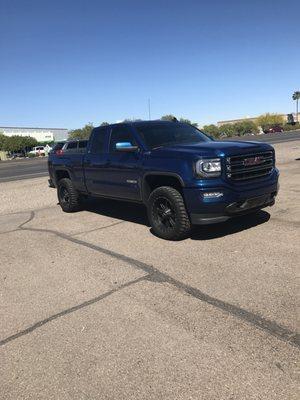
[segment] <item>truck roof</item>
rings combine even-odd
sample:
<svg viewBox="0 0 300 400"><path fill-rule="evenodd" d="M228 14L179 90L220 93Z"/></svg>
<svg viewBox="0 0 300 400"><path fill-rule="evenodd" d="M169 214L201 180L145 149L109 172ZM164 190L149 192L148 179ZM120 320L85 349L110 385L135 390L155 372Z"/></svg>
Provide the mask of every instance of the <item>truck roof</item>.
<svg viewBox="0 0 300 400"><path fill-rule="evenodd" d="M133 126L143 125L147 124L148 125L160 124L165 125L171 124L178 123L182 124L184 122L176 121L162 120L158 119L160 120L148 120L130 121L120 122L112 124L106 125L108 127L113 127L121 125L135 125ZM101 128L104 126L99 126L97 128Z"/></svg>

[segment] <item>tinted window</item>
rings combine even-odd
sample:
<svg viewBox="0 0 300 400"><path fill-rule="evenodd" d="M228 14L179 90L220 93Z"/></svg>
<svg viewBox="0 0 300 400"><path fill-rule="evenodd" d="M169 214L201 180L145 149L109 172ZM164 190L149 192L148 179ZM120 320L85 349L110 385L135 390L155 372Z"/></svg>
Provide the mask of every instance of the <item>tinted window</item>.
<svg viewBox="0 0 300 400"><path fill-rule="evenodd" d="M57 142L53 148L53 151L57 150L61 150L65 143L66 142L58 142L58 144Z"/></svg>
<svg viewBox="0 0 300 400"><path fill-rule="evenodd" d="M105 142L107 129L105 128L97 128L99 129L94 129L92 139L90 152L94 154L102 153L105 152Z"/></svg>
<svg viewBox="0 0 300 400"><path fill-rule="evenodd" d="M73 149L77 149L78 142L70 142L69 144L68 142L66 149L69 150Z"/></svg>
<svg viewBox="0 0 300 400"><path fill-rule="evenodd" d="M110 152L115 152L116 150L116 143L123 142L129 142L133 145L137 145L136 141L132 133L132 129L130 127L123 125L121 125L114 128L113 129L111 134L110 145Z"/></svg>
<svg viewBox="0 0 300 400"><path fill-rule="evenodd" d="M85 139L84 141L80 141L78 147L81 148L86 148L87 144L87 142Z"/></svg>
<svg viewBox="0 0 300 400"><path fill-rule="evenodd" d="M135 126L138 131L146 144L149 148L153 148L162 146L167 145L173 145L187 143L195 143L213 140L207 136L203 133L194 127L187 124L175 122L165 123L159 123L146 123L136 124Z"/></svg>

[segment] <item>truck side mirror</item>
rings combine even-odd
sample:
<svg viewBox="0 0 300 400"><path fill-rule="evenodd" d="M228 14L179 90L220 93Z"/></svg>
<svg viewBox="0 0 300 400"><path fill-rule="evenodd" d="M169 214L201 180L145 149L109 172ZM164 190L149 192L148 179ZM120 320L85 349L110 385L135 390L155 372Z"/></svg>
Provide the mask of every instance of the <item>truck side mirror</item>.
<svg viewBox="0 0 300 400"><path fill-rule="evenodd" d="M134 152L138 150L138 146L134 145L131 144L133 143L127 142L117 142L115 146L116 150L122 152Z"/></svg>

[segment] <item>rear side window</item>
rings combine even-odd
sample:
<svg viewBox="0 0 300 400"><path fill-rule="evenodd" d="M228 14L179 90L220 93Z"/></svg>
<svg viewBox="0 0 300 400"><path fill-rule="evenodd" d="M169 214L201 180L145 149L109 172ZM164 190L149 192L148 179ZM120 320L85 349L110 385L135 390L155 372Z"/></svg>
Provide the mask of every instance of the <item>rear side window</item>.
<svg viewBox="0 0 300 400"><path fill-rule="evenodd" d="M81 140L80 142L79 140L78 147L78 152L81 153L85 153L86 151L86 149L88 141L86 140Z"/></svg>
<svg viewBox="0 0 300 400"><path fill-rule="evenodd" d="M78 144L78 142L69 142L66 147L65 151L69 152L73 151L72 152L76 151Z"/></svg>
<svg viewBox="0 0 300 400"><path fill-rule="evenodd" d="M93 131L91 146L90 151L91 153L96 154L105 152L105 144L107 128L98 128Z"/></svg>
<svg viewBox="0 0 300 400"><path fill-rule="evenodd" d="M54 151L59 150L61 150L65 144L65 142L58 142L60 143L56 143L53 149Z"/></svg>
<svg viewBox="0 0 300 400"><path fill-rule="evenodd" d="M88 147L87 146L87 141L80 141L78 146L80 149Z"/></svg>
<svg viewBox="0 0 300 400"><path fill-rule="evenodd" d="M137 145L136 141L132 132L131 128L125 125L121 125L114 128L113 129L111 135L110 142L110 146L109 150L111 153L116 151L116 143L123 142L129 142L133 145Z"/></svg>

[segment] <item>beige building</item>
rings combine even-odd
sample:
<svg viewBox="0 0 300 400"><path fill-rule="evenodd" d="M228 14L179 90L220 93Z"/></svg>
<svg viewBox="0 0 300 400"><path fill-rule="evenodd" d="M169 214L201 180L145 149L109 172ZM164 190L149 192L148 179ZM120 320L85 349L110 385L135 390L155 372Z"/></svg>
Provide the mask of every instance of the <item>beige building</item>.
<svg viewBox="0 0 300 400"><path fill-rule="evenodd" d="M0 133L1 133L7 136L19 135L20 136L29 136L35 138L39 142L48 142L66 140L68 136L68 129L62 128L44 128L22 127L4 127L0 126Z"/></svg>
<svg viewBox="0 0 300 400"><path fill-rule="evenodd" d="M226 120L218 121L217 124L218 127L224 124L233 124L246 120L256 122L256 121L258 117L247 117L243 118L230 120ZM284 119L286 122L288 119L287 114L278 114L281 115ZM297 113L292 113L294 118L295 123L297 121L296 114ZM298 120L300 123L300 113L298 113Z"/></svg>

